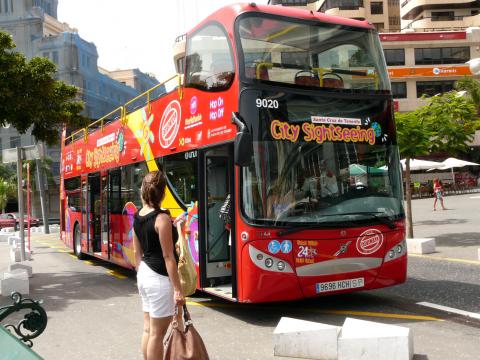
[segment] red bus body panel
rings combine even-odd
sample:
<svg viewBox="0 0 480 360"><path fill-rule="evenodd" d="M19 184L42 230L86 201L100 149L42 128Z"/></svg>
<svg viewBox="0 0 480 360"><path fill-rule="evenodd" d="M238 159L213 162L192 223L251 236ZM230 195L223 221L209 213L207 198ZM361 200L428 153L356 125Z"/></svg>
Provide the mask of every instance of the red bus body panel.
<svg viewBox="0 0 480 360"><path fill-rule="evenodd" d="M286 236L277 236L277 230L250 226L245 223L241 215L235 211L236 275L238 291L236 300L240 302L261 302L287 300L318 296L317 284L337 280L364 278L364 286L357 289L331 291L326 294L388 286L404 282L406 271L406 256L384 263L385 253L391 248L405 240L405 221L397 221L395 230L379 224L366 227L338 229L306 230ZM162 96L148 105L128 115L126 121L118 119L89 134L85 138L64 145L62 152L61 177L66 179L144 161L151 171L156 169L156 158L179 152L186 152L211 145L234 141L237 129L231 122L231 113L238 110L239 85L238 72L228 90L220 92L206 92L191 88L183 88L182 96L175 90ZM234 33L235 20L241 14L247 12L261 12L300 19L312 20L373 29L369 22L331 16L321 13L278 6L239 4L221 8L191 30L189 36L210 21L223 24L231 42L235 61L237 63ZM135 208L131 206L120 214L109 214L109 251L96 256L127 268L133 268L132 224ZM62 239L68 247L73 248L74 225L82 226L82 213L69 210L66 204L66 194L62 184L61 203L64 208ZM266 270L258 266L251 255L255 250L274 257L288 265L292 272L283 272ZM357 244L361 241L362 233L375 228L381 235L381 243L375 244L375 251L367 255L359 253ZM198 253L195 249L195 237L198 233L198 210L194 209L190 215L197 213L197 220L193 220L186 229L190 248L199 273ZM369 269L345 272L339 264L337 269L334 260L350 259ZM268 244L274 240L281 242L289 240L292 245L289 252L271 254ZM92 254L91 246L83 231L82 240L82 252ZM348 242L346 251L337 256L333 256ZM239 205L239 191L236 183L235 203ZM172 215L186 211L177 206ZM238 166L234 173L239 177ZM200 276L196 287L200 288ZM301 272L309 273L302 277Z"/></svg>

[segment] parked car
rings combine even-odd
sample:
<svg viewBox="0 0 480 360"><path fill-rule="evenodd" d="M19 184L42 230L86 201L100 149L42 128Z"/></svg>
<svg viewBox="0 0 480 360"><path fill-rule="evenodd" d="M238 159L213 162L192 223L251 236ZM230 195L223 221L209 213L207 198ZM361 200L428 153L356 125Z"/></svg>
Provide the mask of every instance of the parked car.
<svg viewBox="0 0 480 360"><path fill-rule="evenodd" d="M0 228L15 227L16 227L16 222L15 218L6 213L2 213L1 215L0 213Z"/></svg>
<svg viewBox="0 0 480 360"><path fill-rule="evenodd" d="M17 229L19 224L19 218L18 213L3 213L5 214L0 214L0 228L9 227L15 227L15 229ZM30 217L30 225L31 227L39 225L40 221L38 218L34 217ZM24 216L24 226L27 226L28 221L27 216Z"/></svg>

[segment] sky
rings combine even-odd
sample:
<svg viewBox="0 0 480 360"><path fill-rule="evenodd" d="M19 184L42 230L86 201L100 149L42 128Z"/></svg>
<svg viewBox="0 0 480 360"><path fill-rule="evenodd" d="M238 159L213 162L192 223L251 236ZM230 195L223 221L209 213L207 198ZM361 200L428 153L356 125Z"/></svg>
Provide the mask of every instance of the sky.
<svg viewBox="0 0 480 360"><path fill-rule="evenodd" d="M211 13L225 5L240 2L229 0L74 0L59 0L58 13L58 20L67 23L72 27L78 29L79 34L84 40L95 43L99 56L98 65L108 70L137 68L144 72L153 73L159 81L165 80L175 73L172 50L175 38L189 30ZM267 3L267 0L256 0L258 4Z"/></svg>

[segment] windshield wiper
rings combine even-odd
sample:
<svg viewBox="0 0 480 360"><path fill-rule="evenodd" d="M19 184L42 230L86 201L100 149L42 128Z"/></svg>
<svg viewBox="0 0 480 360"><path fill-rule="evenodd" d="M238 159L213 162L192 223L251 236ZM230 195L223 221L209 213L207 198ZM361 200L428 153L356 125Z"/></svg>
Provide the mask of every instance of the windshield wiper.
<svg viewBox="0 0 480 360"><path fill-rule="evenodd" d="M353 212L351 213L347 213L331 214L321 215L324 217L334 216L353 215L366 215L370 216L374 218L383 224L387 225L391 229L395 229L396 227L395 223L388 217L379 216L378 214L382 214L382 212ZM285 230L278 231L277 234L279 236L287 235L301 231L306 230L312 229L324 226L326 224L318 223L316 224L312 224L308 226L303 226L297 227L299 226L292 227Z"/></svg>
<svg viewBox="0 0 480 360"><path fill-rule="evenodd" d="M391 229L395 229L396 228L396 224L387 216L380 216L377 214L383 214L383 212L357 212L355 213L348 213L349 216L350 215L367 215L371 216L382 223L386 225ZM343 214L346 215L348 215L347 214Z"/></svg>
<svg viewBox="0 0 480 360"><path fill-rule="evenodd" d="M287 229L283 230L277 232L277 235L280 236L286 235L301 231L306 230L312 229L325 226L325 223L320 222L315 224L311 224L307 226L300 226L302 227L294 226ZM328 214L324 215L321 216L325 217L336 216L342 215L344 214Z"/></svg>

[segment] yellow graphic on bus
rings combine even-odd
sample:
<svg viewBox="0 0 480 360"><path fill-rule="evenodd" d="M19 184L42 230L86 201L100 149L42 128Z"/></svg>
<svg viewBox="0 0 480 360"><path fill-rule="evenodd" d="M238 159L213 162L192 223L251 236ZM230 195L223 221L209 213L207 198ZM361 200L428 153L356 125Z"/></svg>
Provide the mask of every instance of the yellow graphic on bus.
<svg viewBox="0 0 480 360"><path fill-rule="evenodd" d="M143 154L149 171L158 171L158 166L155 160L151 146L155 141L153 133L151 130L150 125L155 121L153 112L148 117L147 114L146 108L144 108L127 115L127 125L134 135L140 145L141 153ZM162 203L162 207L168 209L174 218L184 212L172 194L168 186L166 186L165 197Z"/></svg>

